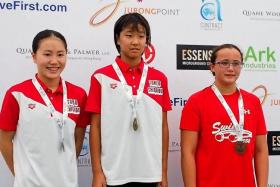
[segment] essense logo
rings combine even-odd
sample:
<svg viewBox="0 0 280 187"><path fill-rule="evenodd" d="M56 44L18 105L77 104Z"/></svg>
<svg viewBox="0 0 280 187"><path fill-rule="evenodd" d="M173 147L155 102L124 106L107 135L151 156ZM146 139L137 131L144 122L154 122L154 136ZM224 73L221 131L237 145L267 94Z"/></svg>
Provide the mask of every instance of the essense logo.
<svg viewBox="0 0 280 187"><path fill-rule="evenodd" d="M269 131L267 135L267 144L268 142L269 155L280 155L280 131Z"/></svg>
<svg viewBox="0 0 280 187"><path fill-rule="evenodd" d="M213 51L214 45L185 45L177 44L177 69L180 70L209 70L210 60Z"/></svg>

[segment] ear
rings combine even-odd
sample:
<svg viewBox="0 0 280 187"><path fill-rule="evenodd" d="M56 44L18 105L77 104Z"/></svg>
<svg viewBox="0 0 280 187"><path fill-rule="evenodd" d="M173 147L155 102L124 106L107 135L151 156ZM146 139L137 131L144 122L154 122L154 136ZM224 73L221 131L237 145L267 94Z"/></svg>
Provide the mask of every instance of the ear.
<svg viewBox="0 0 280 187"><path fill-rule="evenodd" d="M211 63L209 67L210 67L210 71L214 73L214 70L215 64Z"/></svg>
<svg viewBox="0 0 280 187"><path fill-rule="evenodd" d="M117 45L120 45L119 38L120 38L117 34L116 37Z"/></svg>
<svg viewBox="0 0 280 187"><path fill-rule="evenodd" d="M33 51L31 54L33 61L33 63L37 64L36 63L36 55Z"/></svg>

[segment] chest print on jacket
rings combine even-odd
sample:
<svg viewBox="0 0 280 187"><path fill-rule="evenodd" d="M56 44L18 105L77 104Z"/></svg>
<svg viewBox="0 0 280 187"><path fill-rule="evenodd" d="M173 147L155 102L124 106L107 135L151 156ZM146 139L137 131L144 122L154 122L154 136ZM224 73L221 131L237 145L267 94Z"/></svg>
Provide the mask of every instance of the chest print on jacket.
<svg viewBox="0 0 280 187"><path fill-rule="evenodd" d="M32 110L35 109L36 105L37 104L31 103L29 105L28 103L28 108Z"/></svg>
<svg viewBox="0 0 280 187"><path fill-rule="evenodd" d="M80 114L80 107L78 105L78 100L76 99L67 99L68 111L69 114Z"/></svg>
<svg viewBox="0 0 280 187"><path fill-rule="evenodd" d="M215 140L219 142L222 142L227 140L231 142L237 142L238 138L238 131L237 131L232 123L228 124L222 124L220 121L213 123L212 129L212 133L215 137ZM252 136L252 132L248 130L244 129L243 130L241 135L244 143L250 143ZM247 110L245 110L244 113L246 115L250 115L251 113L249 109Z"/></svg>
<svg viewBox="0 0 280 187"><path fill-rule="evenodd" d="M114 89L117 88L117 83L110 83L110 88Z"/></svg>
<svg viewBox="0 0 280 187"><path fill-rule="evenodd" d="M148 89L148 93L150 94L159 95L163 95L163 89L161 83L161 81L159 80L149 80L148 83L149 84Z"/></svg>

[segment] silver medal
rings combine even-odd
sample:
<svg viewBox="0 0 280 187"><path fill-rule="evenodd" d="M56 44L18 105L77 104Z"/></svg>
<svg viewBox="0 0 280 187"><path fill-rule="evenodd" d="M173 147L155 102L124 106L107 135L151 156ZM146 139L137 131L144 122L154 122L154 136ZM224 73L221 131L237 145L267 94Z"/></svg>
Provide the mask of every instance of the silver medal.
<svg viewBox="0 0 280 187"><path fill-rule="evenodd" d="M138 127L137 119L135 118L134 117L133 123L133 127L134 131L137 131Z"/></svg>

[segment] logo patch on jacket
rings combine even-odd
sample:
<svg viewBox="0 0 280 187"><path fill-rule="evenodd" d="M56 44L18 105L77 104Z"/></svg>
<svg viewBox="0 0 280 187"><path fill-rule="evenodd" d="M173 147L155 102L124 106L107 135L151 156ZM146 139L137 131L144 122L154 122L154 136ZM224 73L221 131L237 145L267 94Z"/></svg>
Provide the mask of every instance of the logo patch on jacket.
<svg viewBox="0 0 280 187"><path fill-rule="evenodd" d="M110 88L114 89L117 88L117 83L110 83Z"/></svg>
<svg viewBox="0 0 280 187"><path fill-rule="evenodd" d="M36 104L30 103L29 105L28 103L28 108L32 110L36 107Z"/></svg>
<svg viewBox="0 0 280 187"><path fill-rule="evenodd" d="M149 83L148 92L150 94L159 95L163 95L163 89L161 83L161 81L159 80L149 80L148 83Z"/></svg>
<svg viewBox="0 0 280 187"><path fill-rule="evenodd" d="M77 99L67 99L68 111L69 114L80 114L80 106L79 108Z"/></svg>

